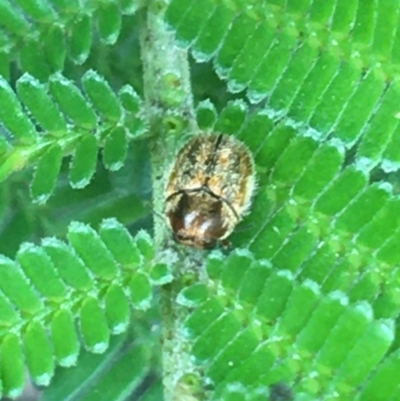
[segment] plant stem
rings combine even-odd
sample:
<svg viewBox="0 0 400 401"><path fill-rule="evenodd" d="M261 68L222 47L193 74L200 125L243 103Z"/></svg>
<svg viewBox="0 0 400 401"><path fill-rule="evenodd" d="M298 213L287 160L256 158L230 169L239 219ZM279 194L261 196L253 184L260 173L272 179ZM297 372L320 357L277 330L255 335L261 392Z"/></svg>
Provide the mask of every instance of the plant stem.
<svg viewBox="0 0 400 401"><path fill-rule="evenodd" d="M153 183L154 230L155 242L159 257L175 268L173 282L162 288L161 298L163 378L165 401L198 401L205 398L199 394L196 381L200 376L190 358L190 341L184 336L183 324L189 313L188 308L180 305L176 302L177 295L186 284L188 277L197 282L203 270L203 258L196 257L196 253L190 250L179 250L179 257L175 246L170 239L171 235L165 223L159 216L163 215L164 201L164 190L168 171L173 162L177 147L183 134L192 135L198 131L194 110L191 90L187 52L176 47L173 33L169 32L163 22L163 18L167 4L159 0L150 0L143 26L141 38L141 47L144 72L144 88L147 114L149 122L150 142Z"/></svg>
<svg viewBox="0 0 400 401"><path fill-rule="evenodd" d="M165 173L172 163L177 143L177 136L185 130L193 133L197 129L190 84L189 68L187 56L187 52L176 47L173 33L168 31L163 21L166 3L161 0L150 0L141 37L141 50L144 72L144 87L146 106L149 122L153 180L154 204L155 213L163 214ZM157 245L163 245L167 235L161 224L155 224L155 240Z"/></svg>

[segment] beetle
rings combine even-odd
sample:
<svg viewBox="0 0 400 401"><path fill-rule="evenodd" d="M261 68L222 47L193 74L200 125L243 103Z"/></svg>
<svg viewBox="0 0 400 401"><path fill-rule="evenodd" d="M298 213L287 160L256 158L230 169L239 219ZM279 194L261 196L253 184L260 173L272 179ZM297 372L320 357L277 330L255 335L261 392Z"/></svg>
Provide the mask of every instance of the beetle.
<svg viewBox="0 0 400 401"><path fill-rule="evenodd" d="M255 187L255 170L253 156L244 143L232 136L219 133L202 133L189 140L178 153L170 173L165 190L165 213L174 238L177 242L200 249L207 249L214 248L220 240L224 240L231 234L238 223L249 210Z"/></svg>

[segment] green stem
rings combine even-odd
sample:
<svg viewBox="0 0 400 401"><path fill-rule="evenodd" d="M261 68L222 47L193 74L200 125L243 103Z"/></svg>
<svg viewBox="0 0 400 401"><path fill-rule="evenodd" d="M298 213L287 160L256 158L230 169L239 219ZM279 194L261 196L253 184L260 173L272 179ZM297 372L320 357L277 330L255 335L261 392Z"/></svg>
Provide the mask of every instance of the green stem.
<svg viewBox="0 0 400 401"><path fill-rule="evenodd" d="M198 130L195 115L191 90L187 52L176 47L173 33L169 32L162 21L167 4L159 0L150 0L143 26L141 40L141 47L144 72L144 90L150 133L150 145L153 181L154 233L158 256L175 268L173 283L163 287L161 295L162 333L162 349L164 396L165 401L198 401L204 399L198 387L200 374L190 358L191 343L184 335L183 324L189 314L188 308L180 305L176 302L177 295L187 284L188 280L198 282L204 270L203 258L191 250L178 250L171 240L171 234L165 222L160 217L163 213L165 183L178 146L182 141L182 136L195 134Z"/></svg>
<svg viewBox="0 0 400 401"><path fill-rule="evenodd" d="M150 0L145 21L142 32L141 39L142 56L144 71L144 87L146 106L149 121L153 179L154 203L155 213L162 214L164 199L165 173L172 163L177 143L176 138L185 131L192 132L197 130L190 85L189 68L187 56L187 52L176 47L173 33L169 32L163 22L163 15L165 11L166 5L162 0ZM157 245L164 245L167 236L162 224L155 224L155 240Z"/></svg>

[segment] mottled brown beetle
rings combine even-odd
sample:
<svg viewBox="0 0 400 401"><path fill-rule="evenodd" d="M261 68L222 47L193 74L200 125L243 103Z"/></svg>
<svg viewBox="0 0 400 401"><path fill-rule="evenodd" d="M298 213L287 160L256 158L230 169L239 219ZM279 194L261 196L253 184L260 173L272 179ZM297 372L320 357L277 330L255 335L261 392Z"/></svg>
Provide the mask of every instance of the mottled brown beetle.
<svg viewBox="0 0 400 401"><path fill-rule="evenodd" d="M170 174L166 189L165 212L175 240L186 245L204 249L215 247L218 241L226 239L250 207L251 199L255 186L255 173L253 157L245 145L234 137L222 134L201 134L188 141L179 152Z"/></svg>

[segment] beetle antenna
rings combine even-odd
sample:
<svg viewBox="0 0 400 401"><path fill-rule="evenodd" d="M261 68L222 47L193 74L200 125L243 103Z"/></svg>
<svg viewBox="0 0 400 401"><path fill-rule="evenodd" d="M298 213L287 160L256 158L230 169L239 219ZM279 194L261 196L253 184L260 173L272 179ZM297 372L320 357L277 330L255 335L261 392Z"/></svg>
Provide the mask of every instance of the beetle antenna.
<svg viewBox="0 0 400 401"><path fill-rule="evenodd" d="M166 224L166 220L164 215L157 210L156 210L151 206L153 206L151 201L149 200L148 200L143 203L150 207L151 209L151 211L154 216L162 221L165 226Z"/></svg>

